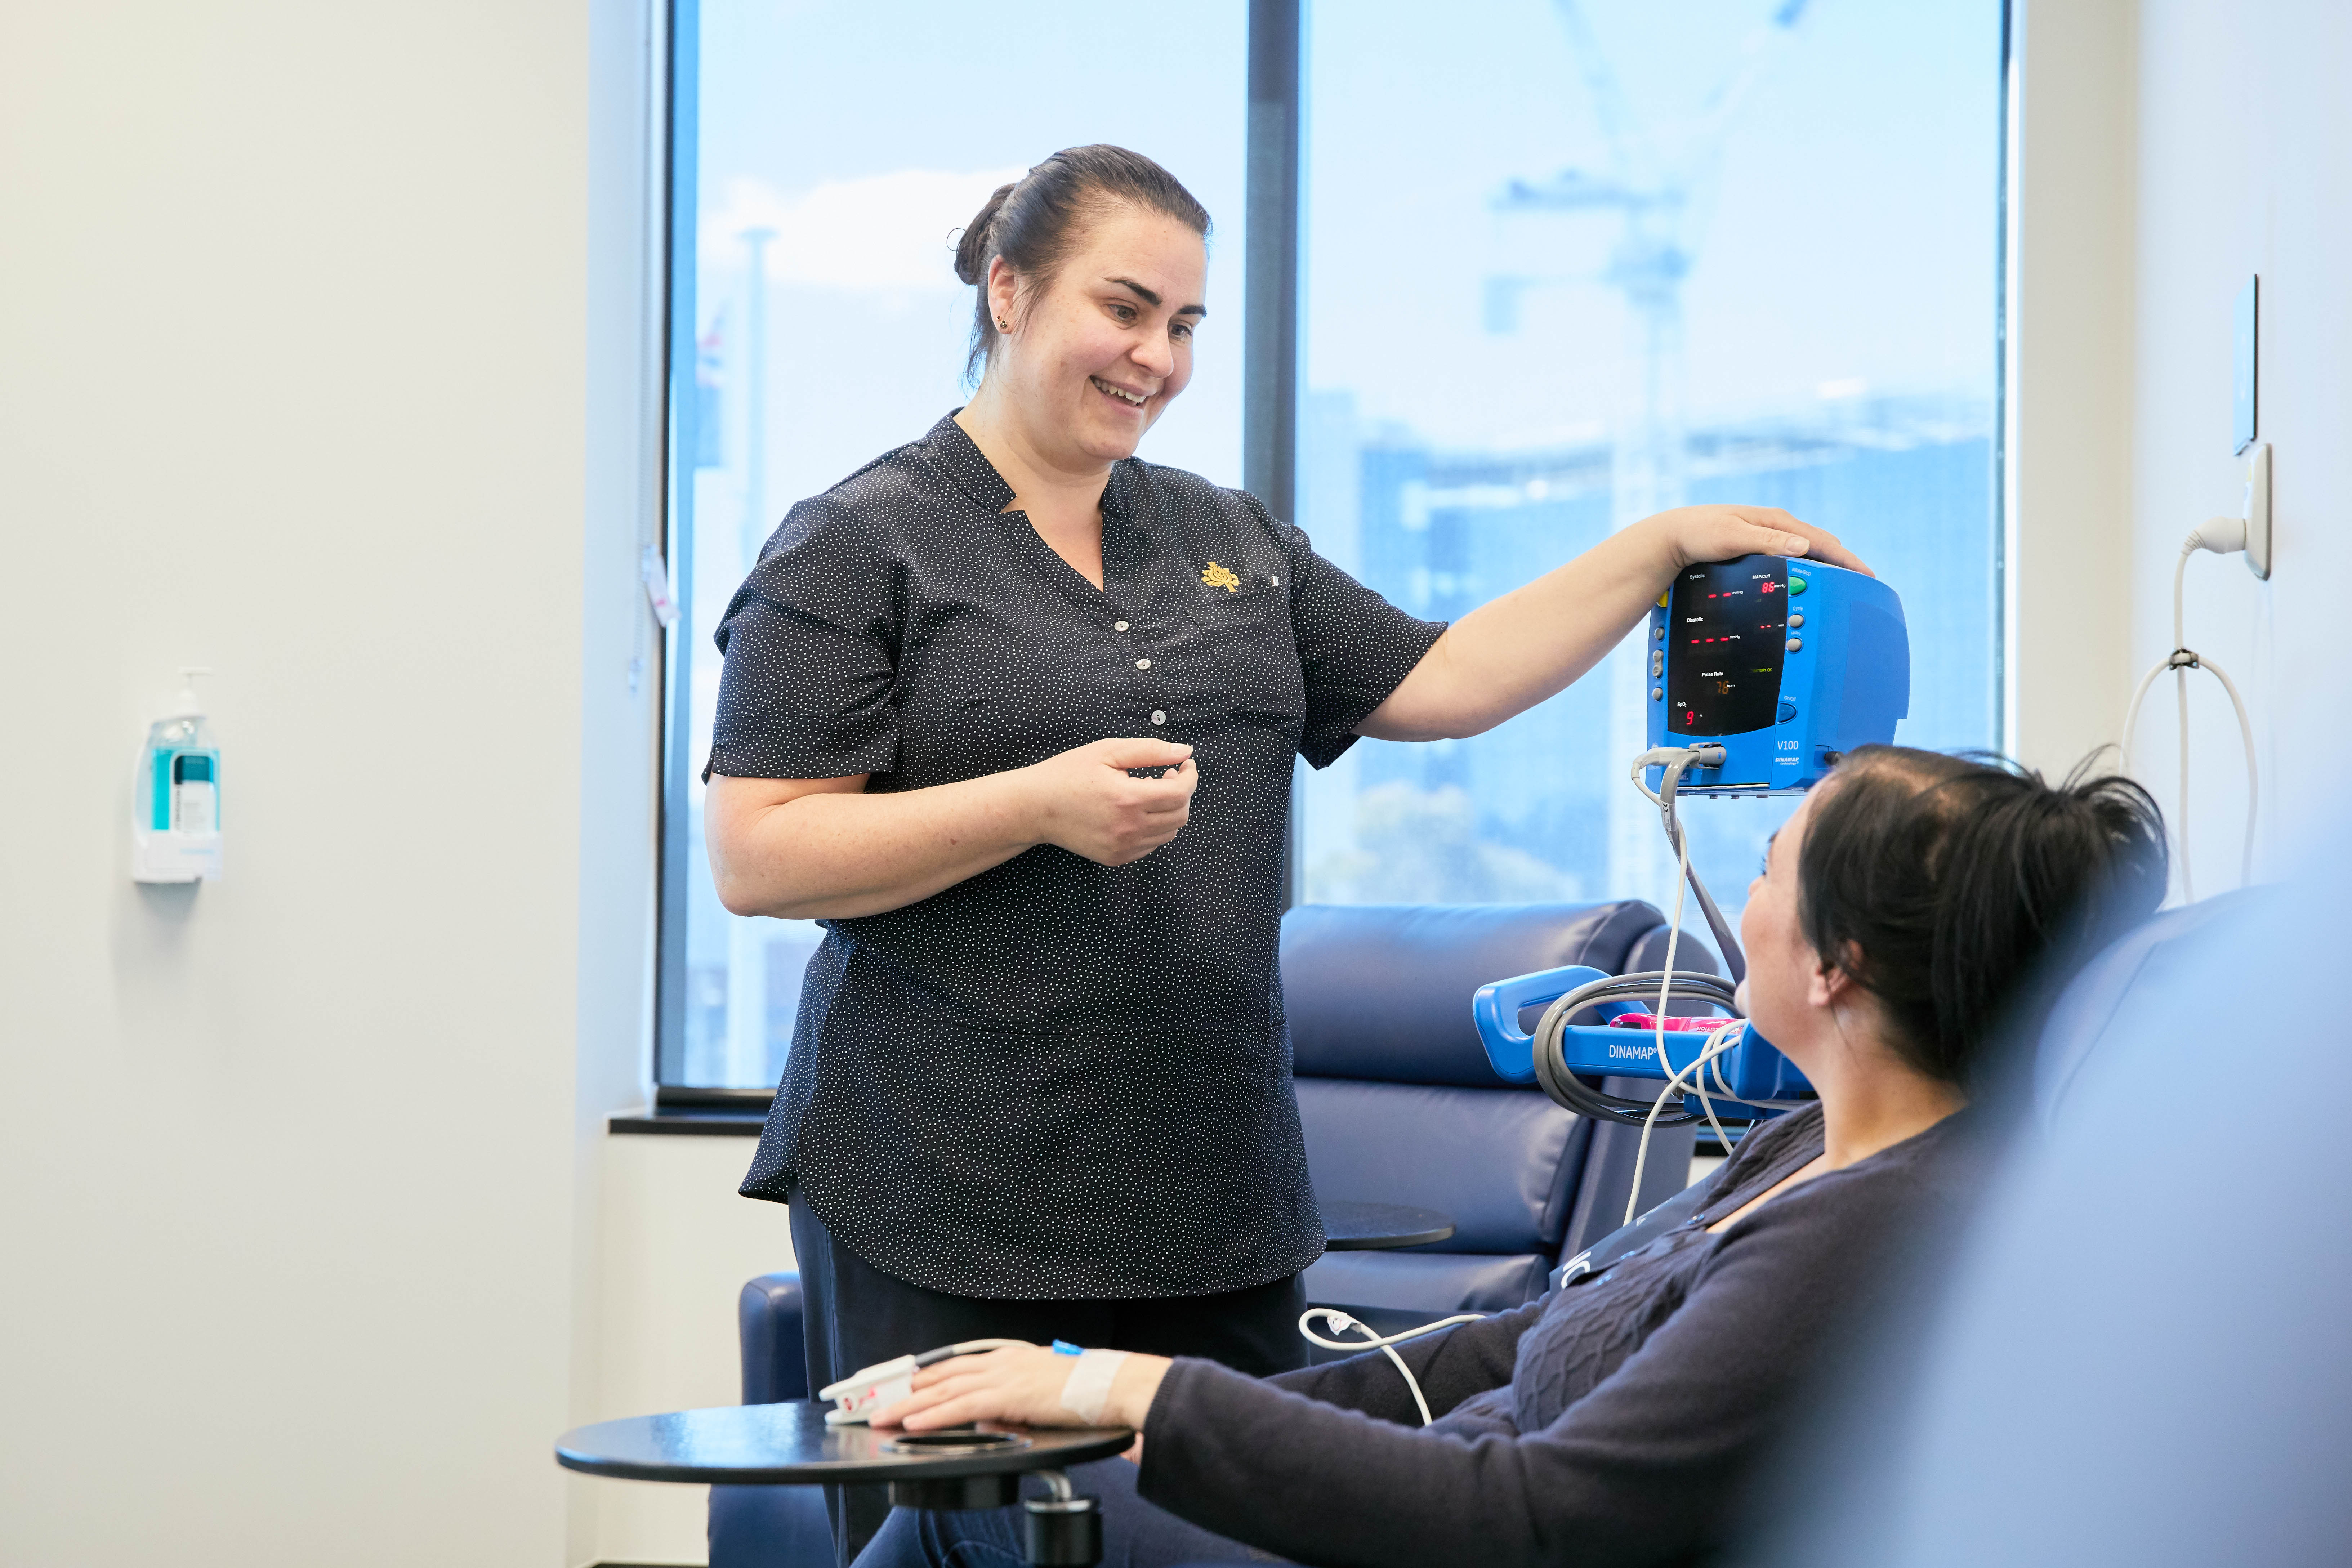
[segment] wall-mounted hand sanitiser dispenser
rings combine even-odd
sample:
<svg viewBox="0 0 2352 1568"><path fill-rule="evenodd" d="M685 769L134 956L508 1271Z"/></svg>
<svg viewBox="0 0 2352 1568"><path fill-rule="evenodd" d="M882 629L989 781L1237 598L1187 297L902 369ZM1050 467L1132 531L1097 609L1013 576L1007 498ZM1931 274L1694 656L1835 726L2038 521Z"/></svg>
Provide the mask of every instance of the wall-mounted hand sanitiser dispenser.
<svg viewBox="0 0 2352 1568"><path fill-rule="evenodd" d="M1720 768L1692 768L1679 781L1683 795L1796 794L1821 781L1842 753L1866 743L1890 743L1909 706L1908 635L1899 597L1874 577L1800 558L1753 555L1684 569L1651 614L1646 690L1651 748L1704 743L1722 745L1727 755ZM1654 789L1661 770L1652 769L1646 780Z"/></svg>
<svg viewBox="0 0 2352 1568"><path fill-rule="evenodd" d="M133 800L132 879L145 883L182 883L218 878L222 868L220 752L194 686L194 678L210 671L188 667L181 671L184 684L173 710L151 723L139 764Z"/></svg>

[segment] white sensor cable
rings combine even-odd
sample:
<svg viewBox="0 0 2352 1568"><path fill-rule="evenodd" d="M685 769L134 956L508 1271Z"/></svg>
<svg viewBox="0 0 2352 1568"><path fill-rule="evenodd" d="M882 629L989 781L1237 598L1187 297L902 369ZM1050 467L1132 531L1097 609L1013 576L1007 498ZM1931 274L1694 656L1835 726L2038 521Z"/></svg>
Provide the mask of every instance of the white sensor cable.
<svg viewBox="0 0 2352 1568"><path fill-rule="evenodd" d="M1486 1314L1467 1313L1453 1316L1391 1335L1381 1337L1340 1309L1314 1306L1302 1314L1298 1325L1299 1332L1310 1342L1325 1349L1357 1352L1379 1349L1394 1364L1406 1382L1424 1426L1432 1425L1433 1415L1415 1377L1392 1346L1466 1322L1481 1321ZM1368 1337L1360 1341L1339 1341L1318 1333L1308 1323L1318 1317L1327 1320L1333 1333L1360 1331Z"/></svg>
<svg viewBox="0 0 2352 1568"><path fill-rule="evenodd" d="M1688 837L1675 816L1675 796L1682 772L1690 765L1720 766L1725 759L1719 744L1651 749L1635 759L1632 773L1635 787L1660 807L1663 823L1677 858L1669 935L1655 1011L1654 1041L1658 1068L1668 1079L1644 1119L1623 1223L1632 1224L1637 1214L1650 1140L1668 1096L1687 1076L1673 1068L1666 1049L1666 1025L1686 889L1697 881L1691 870ZM1726 951L1727 963L1738 979L1745 972L1736 944L1728 940L1727 928L1701 884L1700 892L1706 916ZM1727 1153L1733 1147L1717 1117L1702 1077L1691 1085L1709 1125ZM1643 775L1651 764L1663 767L1660 789L1653 793Z"/></svg>
<svg viewBox="0 0 2352 1568"><path fill-rule="evenodd" d="M1678 1071L1672 1067L1666 1049L1666 1019L1678 943L1688 868L1687 835L1678 835L1675 892L1655 1018L1654 1041L1658 1068L1668 1077L1644 1120L1623 1224L1633 1224L1638 1210L1648 1148L1658 1117L1670 1094L1699 1063ZM1701 1079L1692 1088L1720 1145L1728 1152L1733 1145L1726 1135ZM1674 783L1670 776L1665 787L1671 791Z"/></svg>
<svg viewBox="0 0 2352 1568"><path fill-rule="evenodd" d="M1670 1069L1671 1075L1661 1089L1657 1104L1662 1105L1668 1095L1685 1089L1696 1094L1723 1150L1729 1155L1735 1146L1724 1133L1705 1089L1705 1069L1730 1052L1743 1038L1747 1020L1734 1018L1727 1021L1708 1035L1696 1057L1682 1069ZM1646 1161L1650 1127L1646 1122L1639 1146L1625 1223L1633 1223ZM1728 1087L1722 1084L1719 1065L1717 1068L1719 1091ZM1661 1067L1668 1067L1662 1051Z"/></svg>
<svg viewBox="0 0 2352 1568"><path fill-rule="evenodd" d="M2221 681L2235 710L2244 751L2248 786L2248 809L2241 858L2241 885L2251 885L2259 801L2259 781L2257 757L2246 705L2233 681L2217 663L2185 646L2183 603L2185 568L2191 555L2202 549L2221 555L2245 550L2248 526L2242 518L2215 517L2188 535L2176 563L2173 588L2173 651L2149 669L2136 689L2128 709L2123 736L2124 764L2129 769L2136 729L2143 703L2155 680L2168 668L2176 673L2180 769L2177 826L2183 902L2195 901L2189 835L2189 761L2187 673L2193 668L2208 669Z"/></svg>

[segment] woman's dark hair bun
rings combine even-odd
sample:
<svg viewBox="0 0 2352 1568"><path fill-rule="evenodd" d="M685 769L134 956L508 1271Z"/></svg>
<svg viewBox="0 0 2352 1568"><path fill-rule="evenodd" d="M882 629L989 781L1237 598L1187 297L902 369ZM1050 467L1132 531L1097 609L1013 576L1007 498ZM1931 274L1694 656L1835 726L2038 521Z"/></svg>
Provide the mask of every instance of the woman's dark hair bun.
<svg viewBox="0 0 2352 1568"><path fill-rule="evenodd" d="M989 237L993 221L1018 182L1003 184L994 190L971 221L959 236L955 255L955 272L960 280L966 285L980 285L985 280L990 256Z"/></svg>
<svg viewBox="0 0 2352 1568"><path fill-rule="evenodd" d="M958 238L954 260L957 278L979 289L966 378L976 382L998 335L986 289L990 261L1002 255L1020 279L1019 298L1024 300L1048 284L1076 246L1082 224L1108 205L1129 204L1174 218L1207 239L1212 228L1208 213L1172 174L1149 157L1111 144L1096 144L1060 150L1026 172L1023 178L996 189Z"/></svg>
<svg viewBox="0 0 2352 1568"><path fill-rule="evenodd" d="M1801 925L1808 943L1825 960L1844 968L1884 1007L1898 1051L1923 1074L1969 1088L1990 1043L2003 1033L2032 1038L2055 993L2096 947L2161 903L2168 873L2164 822L2153 798L2128 777L2092 774L2087 762L2057 786L2011 762L1872 745L1851 752L1822 788L1809 822L1799 862Z"/></svg>

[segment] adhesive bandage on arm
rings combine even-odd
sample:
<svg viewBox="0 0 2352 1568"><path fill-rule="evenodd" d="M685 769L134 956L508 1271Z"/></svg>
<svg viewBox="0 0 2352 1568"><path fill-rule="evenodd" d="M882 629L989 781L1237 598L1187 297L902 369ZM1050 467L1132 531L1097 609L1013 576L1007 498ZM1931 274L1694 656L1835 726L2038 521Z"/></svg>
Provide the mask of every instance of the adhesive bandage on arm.
<svg viewBox="0 0 2352 1568"><path fill-rule="evenodd" d="M1115 1378L1130 1352L1087 1349L1078 1352L1059 1397L1060 1405L1088 1426L1101 1426ZM1056 1352L1064 1348L1057 1343Z"/></svg>

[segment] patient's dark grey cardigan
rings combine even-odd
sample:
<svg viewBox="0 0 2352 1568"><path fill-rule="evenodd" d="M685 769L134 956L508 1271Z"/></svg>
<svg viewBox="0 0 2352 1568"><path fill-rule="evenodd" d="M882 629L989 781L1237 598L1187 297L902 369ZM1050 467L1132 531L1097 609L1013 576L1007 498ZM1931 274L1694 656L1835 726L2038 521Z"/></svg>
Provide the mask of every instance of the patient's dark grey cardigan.
<svg viewBox="0 0 2352 1568"><path fill-rule="evenodd" d="M1895 1272L1891 1264L1903 1237L1948 1233L1982 1164L1971 1117L1964 1113L1869 1158L1793 1188L1717 1236L1705 1230L1822 1152L1821 1112L1810 1109L1758 1130L1717 1174L1702 1211L1639 1251L1530 1305L1401 1347L1439 1418L1424 1431L1397 1370L1377 1352L1259 1382L1193 1358L1174 1363L1149 1414L1139 1489L1145 1498L1211 1530L1303 1562L1380 1568L1439 1564L1634 1564L1685 1560L1719 1542L1748 1473L1782 1424L1800 1381Z"/></svg>

